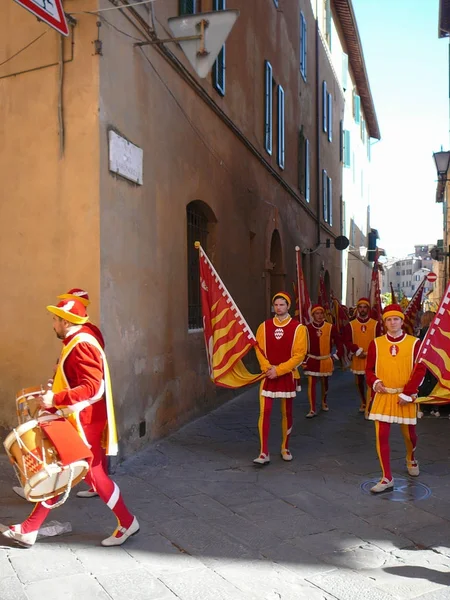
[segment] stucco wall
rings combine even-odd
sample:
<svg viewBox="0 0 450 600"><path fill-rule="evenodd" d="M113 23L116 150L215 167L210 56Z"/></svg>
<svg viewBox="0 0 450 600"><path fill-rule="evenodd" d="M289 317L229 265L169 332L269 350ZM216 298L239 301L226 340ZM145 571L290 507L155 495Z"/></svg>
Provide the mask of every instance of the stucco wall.
<svg viewBox="0 0 450 600"><path fill-rule="evenodd" d="M58 62L60 36L14 2L3 2L0 11L0 63L42 34L46 34L29 48L0 68L0 175L2 183L2 196L0 208L0 279L2 286L0 317L2 324L2 342L0 346L0 425L8 427L15 423L15 393L21 388L44 383L51 374L61 348L51 328L51 318L44 307L55 301L55 296L72 287L86 287L93 299L92 317L98 318L99 279L98 138L98 59L92 55L92 41L96 35L95 18L90 17L83 27L75 27L75 37L64 41L65 60L70 61L73 49L73 61L65 63L62 103L65 127L65 151L61 158L58 119L58 66L45 66ZM65 0L65 11L96 8L95 1Z"/></svg>

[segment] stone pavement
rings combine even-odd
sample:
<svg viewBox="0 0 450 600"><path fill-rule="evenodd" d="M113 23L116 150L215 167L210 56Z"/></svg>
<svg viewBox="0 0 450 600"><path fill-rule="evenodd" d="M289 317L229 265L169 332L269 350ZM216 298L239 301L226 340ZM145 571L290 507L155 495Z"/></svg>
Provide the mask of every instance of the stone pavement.
<svg viewBox="0 0 450 600"><path fill-rule="evenodd" d="M257 389L251 389L214 412L186 426L181 431L121 464L114 476L141 523L141 532L121 548L101 548L98 542L115 528L114 518L99 499L78 499L74 495L49 518L72 523L73 533L41 540L32 549L0 548L0 600L8 600L262 600L377 600L408 599L435 600L450 599L450 420L425 418L419 422L420 484L405 473L403 444L398 426L392 429L392 452L397 492L374 497L364 491L365 482L379 479L379 469L374 447L373 424L360 415L351 373L336 372L330 386L330 411L310 420L304 418L308 407L304 391L297 398L291 448L295 460L287 464L279 457L280 417L274 409L271 436L272 463L262 468L253 467L252 460L258 453L256 422L258 413ZM1 499L0 521L8 524L21 521L27 511L27 504L12 493L13 473L3 454L0 458Z"/></svg>

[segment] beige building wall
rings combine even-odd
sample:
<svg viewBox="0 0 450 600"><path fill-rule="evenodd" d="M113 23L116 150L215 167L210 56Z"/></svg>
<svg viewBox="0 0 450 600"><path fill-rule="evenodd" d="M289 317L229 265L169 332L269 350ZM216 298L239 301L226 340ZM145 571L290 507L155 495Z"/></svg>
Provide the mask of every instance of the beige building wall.
<svg viewBox="0 0 450 600"><path fill-rule="evenodd" d="M97 320L99 313L99 221L98 58L92 55L92 41L96 36L95 18L87 22L84 27L76 27L64 44L64 77L60 86L59 68L60 36L14 2L2 2L0 10L0 64L40 35L45 34L26 50L0 67L0 176L2 183L2 196L0 208L0 279L2 286L1 320L2 324L2 342L0 346L0 426L9 427L15 422L15 393L21 388L45 383L52 372L61 348L52 331L51 318L44 306L54 302L56 295L76 286L86 286L93 300L92 317ZM79 10L95 8L96 2L85 0L65 0L65 8L68 12L72 6ZM58 104L61 87L62 91L61 104L64 115L64 153L60 155L61 133L58 120Z"/></svg>
<svg viewBox="0 0 450 600"><path fill-rule="evenodd" d="M71 287L86 287L92 299L90 315L103 329L111 371L122 455L132 452L229 398L231 393L215 387L209 380L202 331L188 330L187 235L186 206L195 200L204 203L210 217L207 252L252 329L269 316L270 296L281 288L291 292L295 273L295 245L310 249L340 234L341 169L339 159L339 122L344 108L323 46L319 46L320 78L329 81L335 99L333 143L314 127L322 111L316 100L314 23L309 1L291 2L278 11L273 2L237 1L241 14L227 42L227 90L224 99L214 89L209 78L189 84L176 60L193 73L177 45L167 47L176 58L175 63L155 47L136 48L133 43L144 38L145 24L152 23L148 7L139 7L140 26L130 12L109 11L98 31L96 16L81 12L113 6L108 0L64 0L65 12L76 12L77 25L64 43L65 60L62 93L64 120L64 153L60 157L59 90L59 36L14 3L0 10L0 39L7 39L0 62L44 32L30 49L4 65L0 70L1 134L0 166L4 187L1 217L2 282L7 292L1 309L6 334L0 357L0 425L7 428L14 424L14 395L19 388L46 382L61 347L55 338L44 306ZM272 62L274 80L285 89L286 163L283 171L276 162L276 120L274 116L274 153L268 156L264 148L264 60ZM112 129L143 150L143 186L132 183L110 172L108 133ZM317 298L319 268L324 263L330 287L339 296L341 289L340 254L332 244L302 258L313 301ZM311 140L311 202L307 205L298 187L298 139L303 124ZM303 10L309 22L308 55L310 80L304 83L299 72L299 10ZM320 187L322 167L333 177L333 225L323 224ZM168 0L155 6L158 36L167 37L167 17L178 13L178 1ZM202 10L210 10L213 1L203 0ZM317 136L321 150L317 162Z"/></svg>

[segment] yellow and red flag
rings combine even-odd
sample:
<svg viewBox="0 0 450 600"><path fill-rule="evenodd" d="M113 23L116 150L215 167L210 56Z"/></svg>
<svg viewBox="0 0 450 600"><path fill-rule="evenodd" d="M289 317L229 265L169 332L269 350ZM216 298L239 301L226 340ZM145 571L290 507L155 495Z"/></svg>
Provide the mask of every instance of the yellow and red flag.
<svg viewBox="0 0 450 600"><path fill-rule="evenodd" d="M326 289L325 280L325 271L323 263L322 263L319 275L319 285L318 300L318 304L322 306L324 310L325 314L325 321L332 323L333 321L332 315L331 313L329 296Z"/></svg>
<svg viewBox="0 0 450 600"><path fill-rule="evenodd" d="M424 338L416 361L424 363L431 373L437 378L438 382L428 397L417 399L421 403L445 404L450 403L450 283L449 283L436 314Z"/></svg>
<svg viewBox="0 0 450 600"><path fill-rule="evenodd" d="M424 287L427 280L425 276L424 278L418 287L407 306L404 312L405 317L404 321L403 328L406 333L410 335L414 335L414 330L416 326L419 313L422 303Z"/></svg>
<svg viewBox="0 0 450 600"><path fill-rule="evenodd" d="M345 328L349 321L349 317L347 307L341 304L339 300L334 296L333 291L331 291L331 310L333 318L333 321L339 333L343 334Z"/></svg>
<svg viewBox="0 0 450 600"><path fill-rule="evenodd" d="M372 272L371 282L369 295L371 306L371 317L378 322L378 329L382 334L384 331L384 327L382 319L382 306L381 302L380 279L380 268L379 259L380 253L378 247L375 253L375 257Z"/></svg>
<svg viewBox="0 0 450 600"><path fill-rule="evenodd" d="M241 360L253 346L257 345L255 337L199 242L195 242L195 246L199 250L200 284L204 335L209 369L211 379L215 384L223 387L236 388L255 383L263 378L264 374L253 374L248 371Z"/></svg>
<svg viewBox="0 0 450 600"><path fill-rule="evenodd" d="M391 303L393 304L397 304L397 300L393 286L392 282L390 283L391 293Z"/></svg>
<svg viewBox="0 0 450 600"><path fill-rule="evenodd" d="M300 247L296 246L296 254L297 276L297 284L294 283L294 293L296 302L295 307L295 316L301 324L306 325L311 322L311 309L312 305L301 265Z"/></svg>

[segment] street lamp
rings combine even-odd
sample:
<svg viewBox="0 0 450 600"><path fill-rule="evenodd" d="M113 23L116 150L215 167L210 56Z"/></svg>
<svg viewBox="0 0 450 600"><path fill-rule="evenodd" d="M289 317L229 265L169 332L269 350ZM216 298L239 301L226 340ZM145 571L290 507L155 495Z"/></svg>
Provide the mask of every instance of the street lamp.
<svg viewBox="0 0 450 600"><path fill-rule="evenodd" d="M448 181L447 176L448 171L450 166L450 151L442 151L442 150L433 154L433 158L434 158L439 181Z"/></svg>

